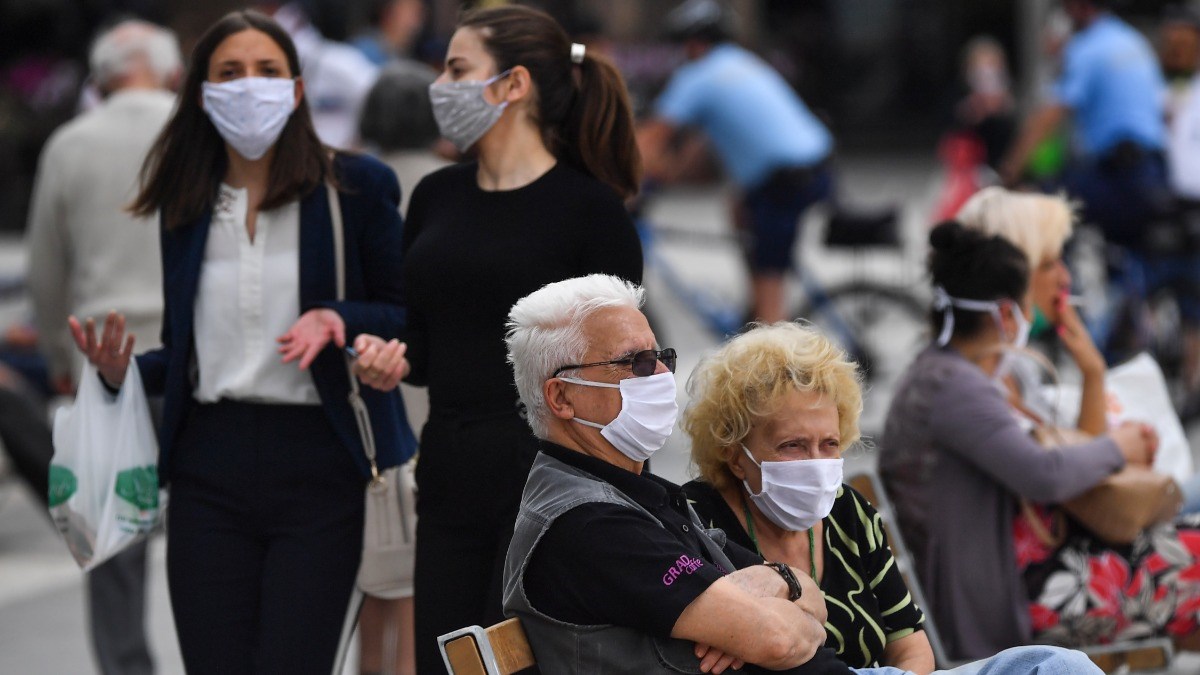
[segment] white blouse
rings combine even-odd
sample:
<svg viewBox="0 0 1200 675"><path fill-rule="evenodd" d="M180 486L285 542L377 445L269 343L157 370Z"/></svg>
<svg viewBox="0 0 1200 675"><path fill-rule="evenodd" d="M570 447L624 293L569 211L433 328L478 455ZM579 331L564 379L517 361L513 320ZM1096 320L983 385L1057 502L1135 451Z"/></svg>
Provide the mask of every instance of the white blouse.
<svg viewBox="0 0 1200 675"><path fill-rule="evenodd" d="M299 202L294 202L257 214L255 238L251 242L246 227L248 192L222 184L210 225L194 311L195 343L199 376L194 392L196 400L210 404L223 398L248 402L286 404L320 404L319 396L310 374L299 369L297 362L283 363L276 338L286 333L299 316Z"/></svg>

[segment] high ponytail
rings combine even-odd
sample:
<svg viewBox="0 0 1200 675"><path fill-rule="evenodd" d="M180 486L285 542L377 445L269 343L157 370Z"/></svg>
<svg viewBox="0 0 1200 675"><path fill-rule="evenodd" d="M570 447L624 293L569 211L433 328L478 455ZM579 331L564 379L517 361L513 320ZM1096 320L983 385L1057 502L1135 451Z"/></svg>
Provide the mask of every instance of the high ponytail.
<svg viewBox="0 0 1200 675"><path fill-rule="evenodd" d="M469 11L459 22L459 27L477 30L487 52L495 59L498 73L520 65L528 69L535 88L536 108L533 115L548 149L561 160L607 184L623 198L635 195L640 184L641 162L634 135L632 113L623 77L605 57L585 51L580 63L573 62L571 41L560 25L546 13L522 5L509 5Z"/></svg>
<svg viewBox="0 0 1200 675"><path fill-rule="evenodd" d="M641 177L641 160L635 138L633 117L626 87L622 75L605 56L586 53L578 66L580 73L579 86L564 127L565 148L574 164L585 169L596 178L609 185L625 199L638 193Z"/></svg>

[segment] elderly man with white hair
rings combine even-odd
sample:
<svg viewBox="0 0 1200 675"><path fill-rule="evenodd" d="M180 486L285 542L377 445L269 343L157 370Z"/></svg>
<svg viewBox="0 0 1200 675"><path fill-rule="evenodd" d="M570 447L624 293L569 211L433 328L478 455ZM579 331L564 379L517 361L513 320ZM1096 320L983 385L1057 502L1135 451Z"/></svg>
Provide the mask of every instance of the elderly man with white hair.
<svg viewBox="0 0 1200 675"><path fill-rule="evenodd" d="M29 284L33 295L36 324L53 379L65 393L84 362L72 343L67 326L68 315L97 316L116 308L126 315L127 330L139 336L139 349L157 346L140 342L158 337L162 311L160 258L157 219L133 219L124 208L134 198L138 174L150 146L165 124L175 102L173 91L181 74L179 45L171 31L143 21L126 21L97 36L90 54L91 79L104 97L100 105L59 128L47 142L40 159L27 231Z"/></svg>
<svg viewBox="0 0 1200 675"><path fill-rule="evenodd" d="M518 301L510 311L506 341L518 391L541 447L526 484L505 568L504 610L522 621L541 672L668 673L721 672L730 667L750 672L901 674L897 668L849 669L824 645L826 609L821 591L805 571L770 562L727 540L721 530L705 530L679 486L643 471L645 461L664 444L676 424L675 351L660 348L641 310L644 290L615 276L594 275L552 283ZM1083 654L1055 648L1024 647L952 671L957 674L1099 673Z"/></svg>
<svg viewBox="0 0 1200 675"><path fill-rule="evenodd" d="M102 315L115 308L126 316L127 330L150 342L139 347L154 348L162 319L161 273L157 219L134 218L124 209L133 199L141 165L151 145L170 116L181 71L181 55L173 32L139 20L119 23L97 37L90 53L91 80L104 98L101 104L58 129L46 144L40 159L27 231L29 282L40 343L57 390L69 395L83 364L69 336L67 317ZM146 552L144 544L134 547L90 573L89 592L94 651L102 673L153 673L154 667L145 636L144 609Z"/></svg>

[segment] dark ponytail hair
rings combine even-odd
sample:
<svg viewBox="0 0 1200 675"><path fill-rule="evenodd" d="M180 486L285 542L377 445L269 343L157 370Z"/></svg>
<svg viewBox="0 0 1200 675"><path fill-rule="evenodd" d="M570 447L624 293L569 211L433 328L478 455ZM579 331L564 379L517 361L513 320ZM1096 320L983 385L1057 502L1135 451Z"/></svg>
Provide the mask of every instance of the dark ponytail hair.
<svg viewBox="0 0 1200 675"><path fill-rule="evenodd" d="M160 211L163 226L169 230L183 225L202 215L213 203L228 165L225 143L200 105L202 84L206 79L212 54L227 37L245 30L257 30L269 36L284 52L293 78L301 75L300 60L291 38L274 20L254 10L230 12L208 29L194 47L175 110L150 150L141 170L139 194L129 208L133 214L145 217ZM260 208L264 210L275 208L307 194L327 177L336 185L329 153L315 133L306 96L293 111L275 144L275 153L270 166L267 189Z"/></svg>
<svg viewBox="0 0 1200 675"><path fill-rule="evenodd" d="M933 285L943 287L948 295L957 298L987 301L1006 299L1021 300L1026 292L1030 275L1027 258L1021 250L1003 237L987 235L977 230L968 228L955 221L946 221L934 227L929 236L930 250L927 266ZM987 314L954 307L954 330L957 335L968 336L975 335L990 318ZM932 310L931 322L935 336L940 332L944 318L942 310Z"/></svg>
<svg viewBox="0 0 1200 675"><path fill-rule="evenodd" d="M580 64L571 61L571 41L561 26L548 14L525 6L512 5L469 11L458 24L460 28L468 27L478 31L487 52L495 59L498 73L522 65L529 71L535 87L536 121L540 128L547 147L554 155L610 186L624 199L636 194L640 185L641 162L635 139L632 112L623 78L609 60L601 55L586 52Z"/></svg>

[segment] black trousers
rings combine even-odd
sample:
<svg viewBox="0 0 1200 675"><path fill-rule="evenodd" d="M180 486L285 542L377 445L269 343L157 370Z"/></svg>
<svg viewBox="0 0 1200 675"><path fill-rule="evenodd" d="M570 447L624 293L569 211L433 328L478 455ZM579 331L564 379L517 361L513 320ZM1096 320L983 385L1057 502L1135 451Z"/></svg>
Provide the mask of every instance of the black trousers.
<svg viewBox="0 0 1200 675"><path fill-rule="evenodd" d="M222 402L199 406L188 419L174 452L167 527L167 562L168 582L183 661L191 675L258 673L330 673L361 555L365 481L319 407Z"/></svg>
<svg viewBox="0 0 1200 675"><path fill-rule="evenodd" d="M526 423L514 413L503 416L472 420L433 411L422 432L421 454L415 470L419 493L416 561L414 585L415 644L417 673L427 675L446 672L435 641L438 636L472 624L487 626L502 619L501 597L503 567L524 485L538 445Z"/></svg>

